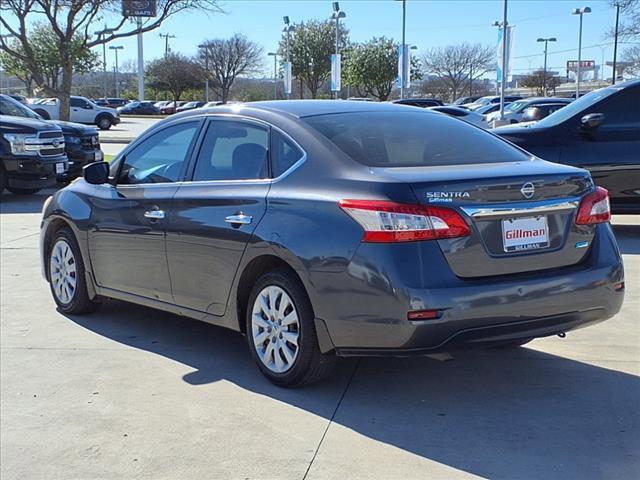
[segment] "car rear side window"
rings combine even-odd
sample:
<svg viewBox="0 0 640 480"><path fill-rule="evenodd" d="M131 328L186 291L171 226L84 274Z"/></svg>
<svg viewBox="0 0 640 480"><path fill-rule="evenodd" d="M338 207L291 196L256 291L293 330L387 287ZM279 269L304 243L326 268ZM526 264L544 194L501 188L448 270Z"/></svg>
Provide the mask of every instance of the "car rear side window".
<svg viewBox="0 0 640 480"><path fill-rule="evenodd" d="M367 166L390 167L437 166L515 161L523 161L529 158L526 154L493 135L459 120L442 115L418 111L417 112L363 112L321 115L303 119L327 138L352 159Z"/></svg>
<svg viewBox="0 0 640 480"><path fill-rule="evenodd" d="M193 181L234 180L247 180L268 178L268 166L269 130L262 126L240 121L214 120L209 125L201 148L198 157L193 177Z"/></svg>
<svg viewBox="0 0 640 480"><path fill-rule="evenodd" d="M118 184L126 184L168 183L179 180L183 169L183 165L198 128L198 122L188 122L163 129L144 140L123 158L124 162L120 171ZM111 167L118 168L116 164Z"/></svg>
<svg viewBox="0 0 640 480"><path fill-rule="evenodd" d="M303 152L291 141L281 133L275 130L272 130L271 143L271 157L273 178L281 175L290 168L303 157Z"/></svg>

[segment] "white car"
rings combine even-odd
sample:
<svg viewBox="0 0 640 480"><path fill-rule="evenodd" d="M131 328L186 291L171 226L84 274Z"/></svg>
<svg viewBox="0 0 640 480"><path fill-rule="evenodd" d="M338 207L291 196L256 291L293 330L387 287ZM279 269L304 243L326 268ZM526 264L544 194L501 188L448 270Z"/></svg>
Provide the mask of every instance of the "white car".
<svg viewBox="0 0 640 480"><path fill-rule="evenodd" d="M450 116L455 117L467 122L485 129L489 127L489 126L485 119L485 116L479 113L459 107L451 105L447 105L441 106L428 107L428 110L439 112Z"/></svg>
<svg viewBox="0 0 640 480"><path fill-rule="evenodd" d="M111 126L120 123L120 118L116 109L99 106L87 98L78 96L70 96L70 116L69 121L78 123L89 124L98 126L102 130L108 130ZM60 120L60 100L56 98L48 98L35 100L29 107L44 118L48 120Z"/></svg>
<svg viewBox="0 0 640 480"><path fill-rule="evenodd" d="M514 101L504 108L504 118L501 124L512 124L519 123L522 119L524 112L527 108L541 104L552 104L565 105L570 104L572 100L568 98L535 97ZM497 111L486 115L486 121L490 124L495 120L499 120L501 112Z"/></svg>

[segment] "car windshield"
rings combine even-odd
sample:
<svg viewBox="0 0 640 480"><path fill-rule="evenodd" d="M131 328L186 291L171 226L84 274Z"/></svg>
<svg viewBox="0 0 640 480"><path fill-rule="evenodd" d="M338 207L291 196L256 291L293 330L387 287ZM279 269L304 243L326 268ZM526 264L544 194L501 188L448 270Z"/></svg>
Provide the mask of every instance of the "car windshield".
<svg viewBox="0 0 640 480"><path fill-rule="evenodd" d="M303 118L307 123L326 137L348 156L364 165L380 167L411 167L490 163L528 160L528 156L497 137L482 130L448 116L427 113L415 110L417 112L361 112L320 115Z"/></svg>
<svg viewBox="0 0 640 480"><path fill-rule="evenodd" d="M39 115L27 107L10 97L1 94L0 99L0 114L5 115L38 119L42 119Z"/></svg>
<svg viewBox="0 0 640 480"><path fill-rule="evenodd" d="M515 101L507 106L505 109L511 112L520 112L530 104L530 102L522 101Z"/></svg>
<svg viewBox="0 0 640 480"><path fill-rule="evenodd" d="M614 94L621 89L618 87L609 87L593 91L566 105L566 107L561 108L538 122L536 126L543 127L548 127L555 126L571 118L575 115L603 99L608 97Z"/></svg>

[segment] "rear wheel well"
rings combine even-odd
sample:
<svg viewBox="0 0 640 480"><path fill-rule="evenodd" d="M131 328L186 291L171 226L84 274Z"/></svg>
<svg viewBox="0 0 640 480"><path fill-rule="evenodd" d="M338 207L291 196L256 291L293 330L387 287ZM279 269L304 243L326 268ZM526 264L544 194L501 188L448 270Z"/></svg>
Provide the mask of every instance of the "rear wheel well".
<svg viewBox="0 0 640 480"><path fill-rule="evenodd" d="M63 228L69 228L71 231L70 225L65 221L61 219L57 218L57 219L52 220L48 226L44 237L43 250L42 252L46 275L48 281L50 280L49 275L49 266L48 257L52 244L52 240L55 236L56 232Z"/></svg>
<svg viewBox="0 0 640 480"><path fill-rule="evenodd" d="M278 269L283 269L288 271L300 285L303 290L307 293L303 283L296 271L286 262L280 258L272 255L263 255L252 260L245 268L240 278L237 289L236 298L236 306L240 331L246 335L246 324L245 320L248 301L252 290L257 280L265 273Z"/></svg>

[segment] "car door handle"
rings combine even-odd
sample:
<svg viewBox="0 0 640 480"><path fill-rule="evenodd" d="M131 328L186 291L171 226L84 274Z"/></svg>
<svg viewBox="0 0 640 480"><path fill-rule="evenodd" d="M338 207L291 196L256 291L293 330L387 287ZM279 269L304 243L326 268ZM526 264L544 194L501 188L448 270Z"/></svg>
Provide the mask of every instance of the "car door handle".
<svg viewBox="0 0 640 480"><path fill-rule="evenodd" d="M165 213L163 210L155 209L144 212L144 217L150 219L155 220L164 219L165 217Z"/></svg>
<svg viewBox="0 0 640 480"><path fill-rule="evenodd" d="M241 213L237 214L236 214L225 217L225 222L232 224L250 224L252 221L252 216L247 215Z"/></svg>

